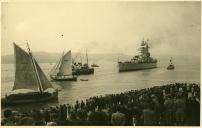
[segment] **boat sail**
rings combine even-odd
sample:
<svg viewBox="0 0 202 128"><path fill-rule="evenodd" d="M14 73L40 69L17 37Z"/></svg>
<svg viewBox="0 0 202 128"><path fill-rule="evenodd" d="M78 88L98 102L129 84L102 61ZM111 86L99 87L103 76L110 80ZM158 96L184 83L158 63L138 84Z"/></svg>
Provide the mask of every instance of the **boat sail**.
<svg viewBox="0 0 202 128"><path fill-rule="evenodd" d="M15 68L15 79L14 83L13 90L22 89L29 89L37 91L39 90L38 80L37 80L34 67L33 66L32 61L29 54L27 53L22 49L14 43L15 63L16 61Z"/></svg>
<svg viewBox="0 0 202 128"><path fill-rule="evenodd" d="M13 42L14 47L15 59L15 78L14 85L12 89L12 93L13 93L7 96L7 94L5 99L3 99L2 104L17 104L34 102L47 101L47 100L56 99L58 95L58 91L53 88L53 87L45 75L40 67L37 62L32 55L29 48L28 44L27 42L28 52L24 51L24 50L14 43ZM30 90L32 91L21 93L14 93L20 91L21 90L25 91L26 88L26 90ZM52 89L52 92L47 91L48 89Z"/></svg>
<svg viewBox="0 0 202 128"><path fill-rule="evenodd" d="M62 75L72 75L72 62L71 55L71 51L68 52L62 57L62 61L59 69L59 73Z"/></svg>
<svg viewBox="0 0 202 128"><path fill-rule="evenodd" d="M51 79L58 81L76 81L77 79L77 77L73 75L72 74L72 65L71 50L69 51L64 55L62 55L61 59L59 61L53 68L51 71L50 75Z"/></svg>
<svg viewBox="0 0 202 128"><path fill-rule="evenodd" d="M58 64L57 62L48 74L51 76L57 75L58 71L59 73L60 64L61 66L62 57L58 60ZM63 57L64 53L64 51L62 54Z"/></svg>

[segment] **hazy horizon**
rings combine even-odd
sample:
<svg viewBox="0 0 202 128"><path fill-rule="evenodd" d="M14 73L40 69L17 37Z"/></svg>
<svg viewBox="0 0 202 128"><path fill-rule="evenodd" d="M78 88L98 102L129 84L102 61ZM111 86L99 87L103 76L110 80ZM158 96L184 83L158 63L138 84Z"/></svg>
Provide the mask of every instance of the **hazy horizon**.
<svg viewBox="0 0 202 128"><path fill-rule="evenodd" d="M122 55L131 56L139 55L141 53L134 54L130 53L132 54L118 53L88 53L88 55L120 55L118 54ZM191 57L192 56L199 57L202 55L198 54L193 54L187 55L177 54L179 55L175 54L160 54L154 53L156 54L152 54L152 57L156 58L154 57L157 55L161 57L162 56L169 56L167 55L176 56L187 56ZM62 54L62 52L55 52L41 51L32 51L33 56L35 53L40 54L38 53L53 54ZM80 52L76 52L72 52L72 54L78 54L79 55L81 53L83 56L84 55L86 55L86 53L82 52L82 53ZM1 54L1 56L7 56L14 55L14 53L11 53L7 54Z"/></svg>
<svg viewBox="0 0 202 128"><path fill-rule="evenodd" d="M1 55L13 54L13 46L12 42L16 42L18 45L28 41L33 52L46 52L53 53L55 52L60 53L64 50L72 50L72 52L80 52L84 53L87 47L89 53L94 54L107 53L132 55L136 54L141 41L143 38L145 39L149 38L151 42L151 53L155 55L162 55L166 54L177 55L200 55L201 31L201 6L200 2L120 2L70 2L17 2L19 3L11 2L2 2L2 26Z"/></svg>

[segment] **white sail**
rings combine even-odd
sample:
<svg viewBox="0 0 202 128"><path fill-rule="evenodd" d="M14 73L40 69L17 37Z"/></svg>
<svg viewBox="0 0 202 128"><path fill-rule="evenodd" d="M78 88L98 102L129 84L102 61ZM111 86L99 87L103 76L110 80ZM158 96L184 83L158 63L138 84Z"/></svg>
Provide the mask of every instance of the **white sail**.
<svg viewBox="0 0 202 128"><path fill-rule="evenodd" d="M36 61L35 59L36 68L38 73L42 88L42 92L43 91L49 88L53 88L52 85L49 80L48 80L46 76Z"/></svg>
<svg viewBox="0 0 202 128"><path fill-rule="evenodd" d="M30 55L18 46L15 44L14 43L15 60L16 64L15 71L15 79L14 83L13 90L22 89L29 89L37 91L39 91L39 83L38 83L36 75L32 61L32 58L31 60Z"/></svg>
<svg viewBox="0 0 202 128"><path fill-rule="evenodd" d="M14 45L15 55L16 61L16 65L15 80L13 88L13 90L22 89L28 89L36 91L43 91L49 88L53 88L51 84L36 61L32 56L31 53L29 53L25 52L25 51L15 44Z"/></svg>
<svg viewBox="0 0 202 128"><path fill-rule="evenodd" d="M66 53L62 58L61 64L59 70L59 74L62 75L72 75L72 64L71 51L70 51Z"/></svg>

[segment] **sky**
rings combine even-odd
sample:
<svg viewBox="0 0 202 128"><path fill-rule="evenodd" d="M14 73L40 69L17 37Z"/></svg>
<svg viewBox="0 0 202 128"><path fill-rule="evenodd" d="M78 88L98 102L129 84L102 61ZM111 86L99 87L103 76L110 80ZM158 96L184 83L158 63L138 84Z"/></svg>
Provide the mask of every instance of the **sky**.
<svg viewBox="0 0 202 128"><path fill-rule="evenodd" d="M25 42L28 41L32 51L36 52L39 51L60 53L64 50L72 50L72 52L83 52L87 49L89 53L113 53L134 54L138 53L138 48L143 38L145 39L149 39L152 54L170 55L200 55L201 19L201 7L200 2L123 2L114 1L108 2L88 2L72 2L67 2L4 2L1 7L2 11L1 28L2 28L1 51L1 55L13 54L13 42L15 42L24 48L25 46Z"/></svg>

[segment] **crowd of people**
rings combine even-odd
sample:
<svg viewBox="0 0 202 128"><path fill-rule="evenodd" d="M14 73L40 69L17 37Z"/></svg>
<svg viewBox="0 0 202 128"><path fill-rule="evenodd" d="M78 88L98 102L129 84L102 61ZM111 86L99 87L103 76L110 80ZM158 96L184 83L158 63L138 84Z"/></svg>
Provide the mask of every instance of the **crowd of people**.
<svg viewBox="0 0 202 128"><path fill-rule="evenodd" d="M134 90L118 94L113 94L102 96L95 96L85 100L87 101L76 101L76 103L72 105L68 104L64 104L57 106L45 108L38 110L34 109L26 112L15 111L10 109L6 109L3 113L3 117L1 121L1 125L34 125L39 126L43 125L54 126L65 126L79 125L84 126L88 125L99 126L130 126L134 125L141 126L200 126L200 85L193 83L190 84L186 83L175 83L171 84L159 86L155 86L151 88L147 88L139 90Z"/></svg>

